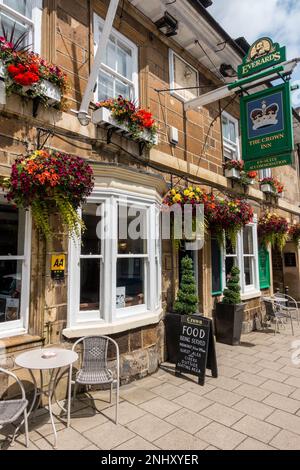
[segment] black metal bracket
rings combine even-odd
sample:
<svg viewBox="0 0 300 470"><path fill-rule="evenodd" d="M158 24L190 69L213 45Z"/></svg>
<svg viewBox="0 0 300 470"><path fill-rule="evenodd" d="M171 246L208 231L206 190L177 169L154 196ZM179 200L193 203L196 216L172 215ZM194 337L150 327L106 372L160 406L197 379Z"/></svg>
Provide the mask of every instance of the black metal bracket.
<svg viewBox="0 0 300 470"><path fill-rule="evenodd" d="M111 127L109 129L108 127L107 134L107 144L110 144L111 142L112 137L114 129L115 128Z"/></svg>
<svg viewBox="0 0 300 470"><path fill-rule="evenodd" d="M46 143L50 136L53 136L53 131L49 130L46 130L41 128L37 128L37 150L39 150L43 149Z"/></svg>
<svg viewBox="0 0 300 470"><path fill-rule="evenodd" d="M139 144L139 155L142 156L143 154L143 152L146 146L146 142L142 141L140 141Z"/></svg>
<svg viewBox="0 0 300 470"><path fill-rule="evenodd" d="M33 97L32 108L32 113L33 117L35 117L36 118L38 114L38 111L40 103L40 99L39 97L35 97L34 99Z"/></svg>

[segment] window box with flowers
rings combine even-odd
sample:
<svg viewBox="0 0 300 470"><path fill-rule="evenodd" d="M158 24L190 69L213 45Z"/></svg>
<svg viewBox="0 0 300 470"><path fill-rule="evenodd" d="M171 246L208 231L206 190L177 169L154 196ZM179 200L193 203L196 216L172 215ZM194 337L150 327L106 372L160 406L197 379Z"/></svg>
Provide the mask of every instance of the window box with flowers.
<svg viewBox="0 0 300 470"><path fill-rule="evenodd" d="M66 76L60 68L48 62L37 54L21 47L23 37L20 37L16 42L8 41L4 36L0 36L0 76L5 80L6 90L7 94L15 93L27 98L36 98L48 106L62 107L62 96L67 88L67 83Z"/></svg>
<svg viewBox="0 0 300 470"><path fill-rule="evenodd" d="M126 137L139 142L145 142L150 147L158 144L157 127L155 121L153 118L152 113L144 109L139 108L131 101L120 96L115 99L110 99L97 103L97 108L93 114L92 120L94 124L107 127L115 130L115 132L123 134Z"/></svg>
<svg viewBox="0 0 300 470"><path fill-rule="evenodd" d="M260 187L262 192L275 195L278 197L283 197L284 186L275 178L271 177L267 177L260 180Z"/></svg>
<svg viewBox="0 0 300 470"><path fill-rule="evenodd" d="M249 184L254 184L257 176L259 174L255 171L248 171L246 174L247 179L249 180Z"/></svg>
<svg viewBox="0 0 300 470"><path fill-rule="evenodd" d="M82 204L92 191L93 185L92 169L85 160L79 157L52 151L38 150L29 155L17 159L12 166L10 177L4 179L2 183L3 188L6 192L7 201L14 203L18 208L31 209L31 213L37 229L47 239L51 239L55 235L50 223L50 215L55 214L59 216L69 235L74 238L79 238L83 225L77 211L78 207Z"/></svg>
<svg viewBox="0 0 300 470"><path fill-rule="evenodd" d="M225 176L228 178L235 180L240 184L244 186L247 186L254 183L255 179L257 176L257 172L255 171L250 171L248 172L244 170L244 162L241 160L227 160L224 165L225 172Z"/></svg>
<svg viewBox="0 0 300 470"><path fill-rule="evenodd" d="M234 179L240 179L241 173L243 169L243 162L240 160L227 160L225 164L224 165L225 171L225 175L227 178Z"/></svg>

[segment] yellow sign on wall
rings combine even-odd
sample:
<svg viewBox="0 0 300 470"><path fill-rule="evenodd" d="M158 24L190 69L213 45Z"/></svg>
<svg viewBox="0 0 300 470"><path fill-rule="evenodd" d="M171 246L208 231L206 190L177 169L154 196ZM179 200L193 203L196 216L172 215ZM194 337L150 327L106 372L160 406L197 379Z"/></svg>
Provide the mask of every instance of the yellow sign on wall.
<svg viewBox="0 0 300 470"><path fill-rule="evenodd" d="M64 270L65 270L65 255L63 254L58 254L60 255L54 254L56 255L52 255L51 260L51 271Z"/></svg>
<svg viewBox="0 0 300 470"><path fill-rule="evenodd" d="M56 254L51 256L51 278L54 280L62 280L64 279L65 271L65 254Z"/></svg>

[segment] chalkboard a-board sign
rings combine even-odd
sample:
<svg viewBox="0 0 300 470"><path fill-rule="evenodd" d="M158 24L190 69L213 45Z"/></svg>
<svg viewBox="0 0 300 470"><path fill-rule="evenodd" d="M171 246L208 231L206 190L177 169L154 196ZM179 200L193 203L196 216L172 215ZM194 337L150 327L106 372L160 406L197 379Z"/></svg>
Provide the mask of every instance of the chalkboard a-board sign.
<svg viewBox="0 0 300 470"><path fill-rule="evenodd" d="M211 369L212 376L216 378L218 376L215 345L212 329L212 320L198 315L193 315L191 316L183 316L181 322L181 329L179 343L179 347L175 371L177 375L184 373L190 374L198 376L198 383L204 386L205 380L206 368Z"/></svg>

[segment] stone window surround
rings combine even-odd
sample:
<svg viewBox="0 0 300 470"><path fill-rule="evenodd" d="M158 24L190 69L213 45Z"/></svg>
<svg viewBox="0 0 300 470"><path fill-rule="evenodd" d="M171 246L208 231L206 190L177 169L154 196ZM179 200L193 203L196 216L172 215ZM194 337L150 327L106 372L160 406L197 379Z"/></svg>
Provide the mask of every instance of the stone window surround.
<svg viewBox="0 0 300 470"><path fill-rule="evenodd" d="M97 321L77 321L76 314L76 306L74 306L74 299L76 295L76 288L78 291L78 277L76 285L71 279L76 279L76 262L70 263L69 261L68 320L67 328L63 330L64 337L71 338L87 335L92 333L101 334L112 334L152 324L158 323L162 317L163 313L161 302L160 293L157 303L150 295L150 303L142 310L129 307L123 310L128 310L128 315L118 318L113 313L108 305L109 310L104 312L105 320L100 318L100 312ZM130 196L149 205L150 202L154 210L161 201L161 194L165 193L167 188L161 178L153 175L147 175L136 171L114 168L113 173L107 166L95 169L96 180L95 185L96 189L91 201L95 202L95 194L100 198L107 194L118 196L123 195L128 198ZM155 272L155 250L151 253L152 263L152 291L157 288ZM74 244L70 240L69 253L69 259L74 261ZM154 229L155 224L149 224L150 231ZM159 264L158 268L161 273L161 261L159 256ZM99 177L101 173L101 178L97 178L97 170ZM151 216L155 217L155 210ZM161 280L161 274L157 277ZM132 308L132 314L129 313Z"/></svg>
<svg viewBox="0 0 300 470"><path fill-rule="evenodd" d="M253 271L254 281L253 285L246 286L244 280L244 263L243 240L242 231L238 234L236 247L236 251L237 265L240 270L241 299L245 301L251 299L256 298L261 296L261 293L259 285L259 278L258 255L258 249L257 226L257 216L255 215L252 223L248 224L253 230L253 240L254 264ZM222 284L225 288L226 286L225 257L226 257L225 251L226 250L222 249Z"/></svg>
<svg viewBox="0 0 300 470"><path fill-rule="evenodd" d="M32 0L32 17L31 19L26 16L21 15L20 13L16 11L4 4L3 0L0 0L0 10L5 14L17 22L21 21L27 25L29 29L29 44L31 44L34 51L39 54L41 53L42 26L43 4L43 0Z"/></svg>
<svg viewBox="0 0 300 470"><path fill-rule="evenodd" d="M118 79L122 82L131 86L133 91L133 95L132 100L137 105L139 101L139 84L138 61L138 47L131 41L129 39L114 28L112 28L111 36L112 36L131 50L132 58L132 80L122 76L108 66L106 64L102 63L100 68L105 72L113 77ZM99 27L103 28L104 20L98 14L94 12L93 17L94 39L94 53L96 53L96 47L99 35L98 36ZM98 100L98 79L97 82L97 86L94 95L95 102L99 101Z"/></svg>
<svg viewBox="0 0 300 470"><path fill-rule="evenodd" d="M171 49L169 49L169 65L170 87L172 91L169 93L174 96L180 100L181 101L185 101L187 100L183 97L182 92L173 90L175 87L176 89L175 82L174 59L175 56L183 62L190 68L194 71L196 72L197 80L197 82L195 86L199 86L199 73L197 69L179 55ZM197 97L199 94L199 90L195 89L195 96Z"/></svg>
<svg viewBox="0 0 300 470"><path fill-rule="evenodd" d="M26 211L25 216L24 239L24 252L23 256L0 256L0 259L7 260L11 260L18 259L22 261L22 275L21 296L20 315L20 319L10 322L0 323L0 339L10 337L22 335L26 334L28 330L29 312L30 286L30 270L31 248L31 240L32 224L30 211ZM0 203L7 203L3 195L0 198Z"/></svg>

